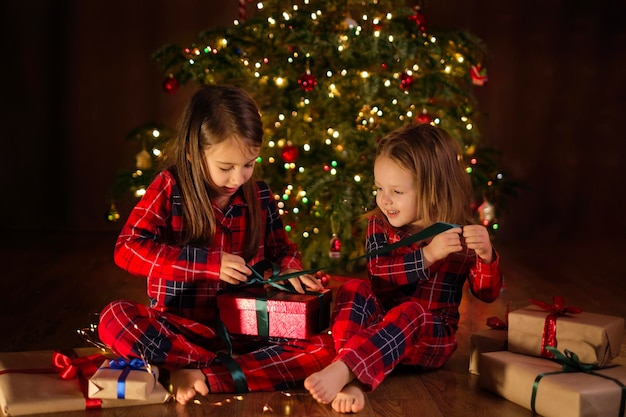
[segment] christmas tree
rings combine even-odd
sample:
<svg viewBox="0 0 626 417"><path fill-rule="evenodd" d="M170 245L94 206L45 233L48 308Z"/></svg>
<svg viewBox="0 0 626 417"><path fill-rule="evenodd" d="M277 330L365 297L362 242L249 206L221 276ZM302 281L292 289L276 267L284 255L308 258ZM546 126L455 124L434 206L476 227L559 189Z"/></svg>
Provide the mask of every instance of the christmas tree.
<svg viewBox="0 0 626 417"><path fill-rule="evenodd" d="M269 183L274 193L290 238L300 246L306 266L313 267L342 262L363 254L364 228L362 216L374 206L373 159L378 138L408 122L431 123L447 130L460 142L475 189L475 210L478 220L494 231L498 228L496 213L506 186L489 149L477 145L480 134L475 122L478 114L473 89L487 80L484 65L486 49L481 39L462 31L430 30L423 10L398 0L349 0L340 3L332 0L289 2L267 0L257 4L257 12L249 18L240 17L231 27L205 30L194 44L186 46L168 44L156 51L153 58L165 71L163 90L174 94L180 84L192 82L202 84L234 84L248 91L259 105L266 129L265 146L261 151L257 174ZM143 147L137 158L137 169L122 176L135 181L127 185L139 195L153 176L151 160L141 158L158 159L161 131L152 124L133 132Z"/></svg>

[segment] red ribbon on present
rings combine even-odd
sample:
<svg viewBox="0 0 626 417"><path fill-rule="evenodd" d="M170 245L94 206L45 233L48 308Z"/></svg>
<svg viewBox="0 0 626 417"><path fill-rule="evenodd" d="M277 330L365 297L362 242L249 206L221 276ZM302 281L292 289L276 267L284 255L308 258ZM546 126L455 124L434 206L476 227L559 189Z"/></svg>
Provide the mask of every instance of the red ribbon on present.
<svg viewBox="0 0 626 417"><path fill-rule="evenodd" d="M52 368L38 368L8 369L0 370L0 375L14 373L36 374L43 373L58 373L62 379L67 380L78 378L78 383L85 400L85 409L97 409L101 408L102 401L99 399L90 399L88 396L88 380L95 372L106 357L101 354L96 354L84 357L77 357L73 351L67 353L67 355L59 351L54 351L52 355Z"/></svg>
<svg viewBox="0 0 626 417"><path fill-rule="evenodd" d="M556 348L557 346L556 333L556 322L557 318L570 314L578 314L582 312L582 308L566 306L564 297L558 296L554 296L552 305L539 301L531 299L530 302L549 312L545 320L543 333L542 337L541 356L548 358L554 358L554 355L546 348L549 346Z"/></svg>
<svg viewBox="0 0 626 417"><path fill-rule="evenodd" d="M508 317L509 315L511 302L509 301L507 304L505 315L505 319L503 320L495 316L489 317L486 322L487 326L494 329L499 330L507 330L508 328Z"/></svg>
<svg viewBox="0 0 626 417"><path fill-rule="evenodd" d="M52 365L62 379L67 380L76 378L80 389L85 399L85 409L100 409L102 404L102 399L92 399L88 397L88 380L95 372L106 358L103 354L98 354L82 357L76 357L73 351L67 355L59 351L54 351L52 357Z"/></svg>

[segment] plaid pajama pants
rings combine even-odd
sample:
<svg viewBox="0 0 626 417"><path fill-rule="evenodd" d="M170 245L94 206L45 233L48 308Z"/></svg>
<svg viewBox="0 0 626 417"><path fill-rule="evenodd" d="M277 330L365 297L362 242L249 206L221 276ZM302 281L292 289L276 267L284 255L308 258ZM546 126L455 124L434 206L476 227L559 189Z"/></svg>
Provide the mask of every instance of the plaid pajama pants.
<svg viewBox="0 0 626 417"><path fill-rule="evenodd" d="M210 393L234 393L236 389L231 374L225 365L216 360L216 350L224 350L226 346L212 327L166 312L162 312L138 303L126 300L119 300L111 303L104 308L101 314L98 329L100 339L117 354L126 357L140 357L152 364L171 370L182 368L199 368L206 375ZM256 344L254 351L243 353L234 359L242 370L250 391L272 391L296 387L309 375L324 368L331 362L335 354L329 334L319 334L307 340L273 339L260 346Z"/></svg>
<svg viewBox="0 0 626 417"><path fill-rule="evenodd" d="M338 291L336 303L331 320L331 328L337 354L335 360L341 360L350 368L357 378L367 389L374 390L395 367L400 364L412 365L424 369L434 369L442 367L456 349L455 331L449 326L442 324L442 321L419 303L411 301L404 302L385 312L368 283L361 280L351 280L344 283Z"/></svg>

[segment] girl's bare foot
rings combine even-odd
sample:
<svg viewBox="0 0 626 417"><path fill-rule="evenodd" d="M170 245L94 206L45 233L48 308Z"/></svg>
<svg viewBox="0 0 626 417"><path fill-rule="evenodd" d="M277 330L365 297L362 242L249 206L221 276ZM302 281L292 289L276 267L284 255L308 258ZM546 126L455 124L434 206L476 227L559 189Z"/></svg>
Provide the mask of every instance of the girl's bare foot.
<svg viewBox="0 0 626 417"><path fill-rule="evenodd" d="M334 361L322 370L312 374L304 380L304 386L317 401L324 404L328 404L332 402L340 391L355 378L353 373L343 361Z"/></svg>
<svg viewBox="0 0 626 417"><path fill-rule="evenodd" d="M171 372L171 383L173 387L174 395L177 402L183 405L194 398L196 394L207 395L209 391L204 373L199 369L179 369Z"/></svg>
<svg viewBox="0 0 626 417"><path fill-rule="evenodd" d="M361 386L357 381L353 381L344 387L336 396L332 402L332 406L333 410L339 413L356 413L362 410L365 402L364 393Z"/></svg>

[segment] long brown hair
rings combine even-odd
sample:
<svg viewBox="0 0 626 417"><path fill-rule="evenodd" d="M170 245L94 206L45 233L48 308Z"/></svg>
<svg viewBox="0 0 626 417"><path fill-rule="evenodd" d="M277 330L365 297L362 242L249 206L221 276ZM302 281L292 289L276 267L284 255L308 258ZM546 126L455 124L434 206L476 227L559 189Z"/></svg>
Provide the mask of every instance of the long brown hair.
<svg viewBox="0 0 626 417"><path fill-rule="evenodd" d="M381 139L377 146L376 157L384 156L389 158L408 171L413 174L417 195L418 217L422 226L426 227L438 221L459 224L467 224L473 222L470 209L472 190L471 180L466 172L459 144L443 129L427 124L409 124L395 130ZM372 214L379 211L375 210Z"/></svg>
<svg viewBox="0 0 626 417"><path fill-rule="evenodd" d="M205 160L204 151L211 146L233 139L250 148L256 150L261 147L263 138L263 126L257 105L247 93L237 87L222 85L210 85L201 87L191 98L186 107L179 122L178 133L165 150L165 165L175 167L181 189L185 232L181 244L198 243L212 243L216 230L217 224L211 201L211 196L217 188L211 178ZM247 261L258 251L261 237L260 205L255 176L241 186L244 198L249 207L248 216L248 226L245 240L247 244L243 251L243 256Z"/></svg>

